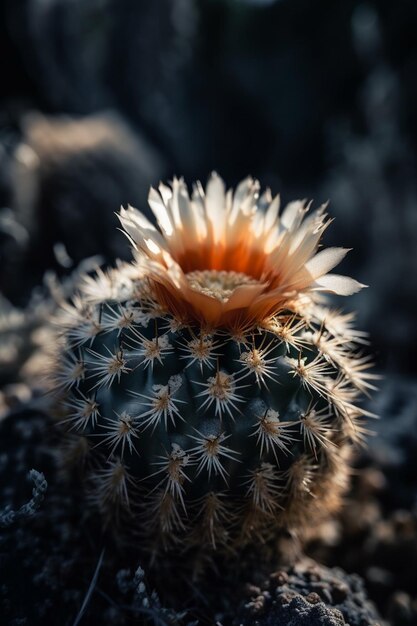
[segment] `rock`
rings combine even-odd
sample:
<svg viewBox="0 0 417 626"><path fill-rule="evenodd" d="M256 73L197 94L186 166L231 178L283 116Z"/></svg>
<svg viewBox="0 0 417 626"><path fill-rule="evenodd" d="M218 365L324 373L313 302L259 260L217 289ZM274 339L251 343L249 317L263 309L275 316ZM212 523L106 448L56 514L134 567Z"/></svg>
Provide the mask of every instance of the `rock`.
<svg viewBox="0 0 417 626"><path fill-rule="evenodd" d="M122 204L138 205L146 214L149 186L157 182L164 172L164 162L152 146L115 113L109 111L80 118L64 116L46 116L36 113L27 114L22 121L23 137L16 147L11 168L11 205L15 221L29 236L22 242L16 242L14 254L9 254L0 271L0 285L9 299L22 300L22 291L28 295L32 286L39 284L45 271L52 268L62 273L89 256L100 255L106 262L112 262L117 258L126 258L126 247L122 234L115 231L117 220L115 213Z"/></svg>
<svg viewBox="0 0 417 626"><path fill-rule="evenodd" d="M343 626L347 623L351 626L375 626L380 623L375 607L367 598L362 580L357 576L347 574L338 568L330 569L307 559L288 569L275 572L259 587L247 587L247 593L251 599L244 604L235 622L236 625L277 626Z"/></svg>

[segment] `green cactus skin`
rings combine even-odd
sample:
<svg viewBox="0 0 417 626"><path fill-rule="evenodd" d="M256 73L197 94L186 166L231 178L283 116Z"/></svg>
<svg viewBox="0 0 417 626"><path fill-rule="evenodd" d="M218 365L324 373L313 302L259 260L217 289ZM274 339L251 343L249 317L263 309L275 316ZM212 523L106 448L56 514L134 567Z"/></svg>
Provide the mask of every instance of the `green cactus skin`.
<svg viewBox="0 0 417 626"><path fill-rule="evenodd" d="M364 430L359 421L365 412L354 404L357 397L372 386L372 374L365 372L369 361L360 354L364 335L351 329L352 318L312 302L306 304L301 312L285 311L257 327L235 336L229 329L206 330L196 325L182 325L154 301L145 279L139 279L131 267L126 265L87 280L71 304L67 304L59 322L61 333L52 367L65 444L61 455L68 473L82 467L87 509L100 512L106 524L120 533L133 533L147 550L157 556L168 550L232 554L248 544L266 547L281 527L300 534L337 507L347 481L350 444L363 438Z"/></svg>

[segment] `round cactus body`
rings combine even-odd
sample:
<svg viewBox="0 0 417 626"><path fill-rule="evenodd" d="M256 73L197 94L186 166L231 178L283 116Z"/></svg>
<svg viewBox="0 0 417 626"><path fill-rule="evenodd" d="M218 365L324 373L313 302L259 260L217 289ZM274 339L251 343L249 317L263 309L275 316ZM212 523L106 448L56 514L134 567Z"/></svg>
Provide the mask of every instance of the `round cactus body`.
<svg viewBox="0 0 417 626"><path fill-rule="evenodd" d="M373 375L367 372L368 359L360 354L364 336L352 329L352 317L329 309L323 301L322 291L350 293L361 287L354 280L326 273L346 252L336 248L316 253L320 237L327 224L322 208L307 218L304 203L292 203L278 218L278 201L265 194L259 198L257 184L248 178L233 194L225 192L222 181L213 174L205 192L197 185L190 199L183 181L174 180L172 188L161 186L159 194L152 190L150 200L163 234L134 209L121 210L120 219L133 244L135 262L85 280L74 300L65 306L59 321L60 335L53 368L56 391L67 439L63 455L68 467L83 466L87 503L102 514L105 523L139 535L142 546L157 555L165 550L234 553L246 544L270 545L280 528L300 532L337 506L348 472L347 459L351 442L361 440L364 430L359 421L365 412L355 404L357 397L372 386Z"/></svg>

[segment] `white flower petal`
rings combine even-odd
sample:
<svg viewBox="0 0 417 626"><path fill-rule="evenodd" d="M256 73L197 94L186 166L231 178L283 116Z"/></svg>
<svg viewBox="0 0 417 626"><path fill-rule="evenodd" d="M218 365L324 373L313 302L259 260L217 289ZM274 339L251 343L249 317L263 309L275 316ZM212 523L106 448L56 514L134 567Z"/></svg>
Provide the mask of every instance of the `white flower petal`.
<svg viewBox="0 0 417 626"><path fill-rule="evenodd" d="M161 229L167 237L171 236L174 230L174 226L172 220L164 203L159 193L152 187L149 192L148 198L148 202L154 214Z"/></svg>
<svg viewBox="0 0 417 626"><path fill-rule="evenodd" d="M304 205L303 201L298 200L290 203L286 206L281 216L280 225L284 227L285 229L290 230L299 226L300 223L305 212Z"/></svg>
<svg viewBox="0 0 417 626"><path fill-rule="evenodd" d="M265 232L269 232L274 226L276 227L280 206L280 196L278 195L274 197L265 213L264 228Z"/></svg>
<svg viewBox="0 0 417 626"><path fill-rule="evenodd" d="M344 248L329 248L318 252L311 260L306 263L305 268L311 275L315 279L326 274L337 265L338 265L350 249Z"/></svg>
<svg viewBox="0 0 417 626"><path fill-rule="evenodd" d="M217 174L213 173L208 182L206 190L205 204L207 219L211 225L215 244L219 243L221 241L225 226L225 186L223 181Z"/></svg>
<svg viewBox="0 0 417 626"><path fill-rule="evenodd" d="M367 286L349 277L335 274L329 274L316 280L313 286L313 291L324 291L340 295L347 296L356 293Z"/></svg>
<svg viewBox="0 0 417 626"><path fill-rule="evenodd" d="M167 250L167 245L166 241L159 231L155 227L141 212L130 206L129 205L127 210L121 207L118 217L126 233L136 249L142 249L147 248L146 244L146 240L153 239L160 248Z"/></svg>

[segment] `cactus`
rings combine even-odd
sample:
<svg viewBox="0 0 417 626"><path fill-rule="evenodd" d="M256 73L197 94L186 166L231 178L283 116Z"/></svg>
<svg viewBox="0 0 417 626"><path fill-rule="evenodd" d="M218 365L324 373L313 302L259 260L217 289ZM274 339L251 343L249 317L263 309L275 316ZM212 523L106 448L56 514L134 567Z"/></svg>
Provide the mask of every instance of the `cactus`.
<svg viewBox="0 0 417 626"><path fill-rule="evenodd" d="M133 246L134 261L85 279L71 302L66 303L58 320L59 330L51 369L56 411L64 427L62 459L69 473L76 467L84 474L87 509L100 512L107 527L118 528L117 536L140 536L142 546L156 556L169 549L207 556L213 553L234 554L247 545L271 546L280 527L299 534L337 506L347 481L349 452L354 442L362 441L365 433L361 418L367 413L356 403L362 394L373 388L373 374L368 372L369 358L363 355L364 334L353 329L353 316L328 308L322 292L349 295L364 286L349 278L327 273L345 256L346 249L332 248L317 252L320 239L329 222L323 206L309 216L304 202L291 202L279 217L279 197L272 198L269 190L260 195L257 180L245 179L233 193L225 191L223 180L213 173L204 192L200 182L194 186L191 198L182 179L150 191L149 202L159 224L159 230L134 208L121 209L119 219Z"/></svg>

